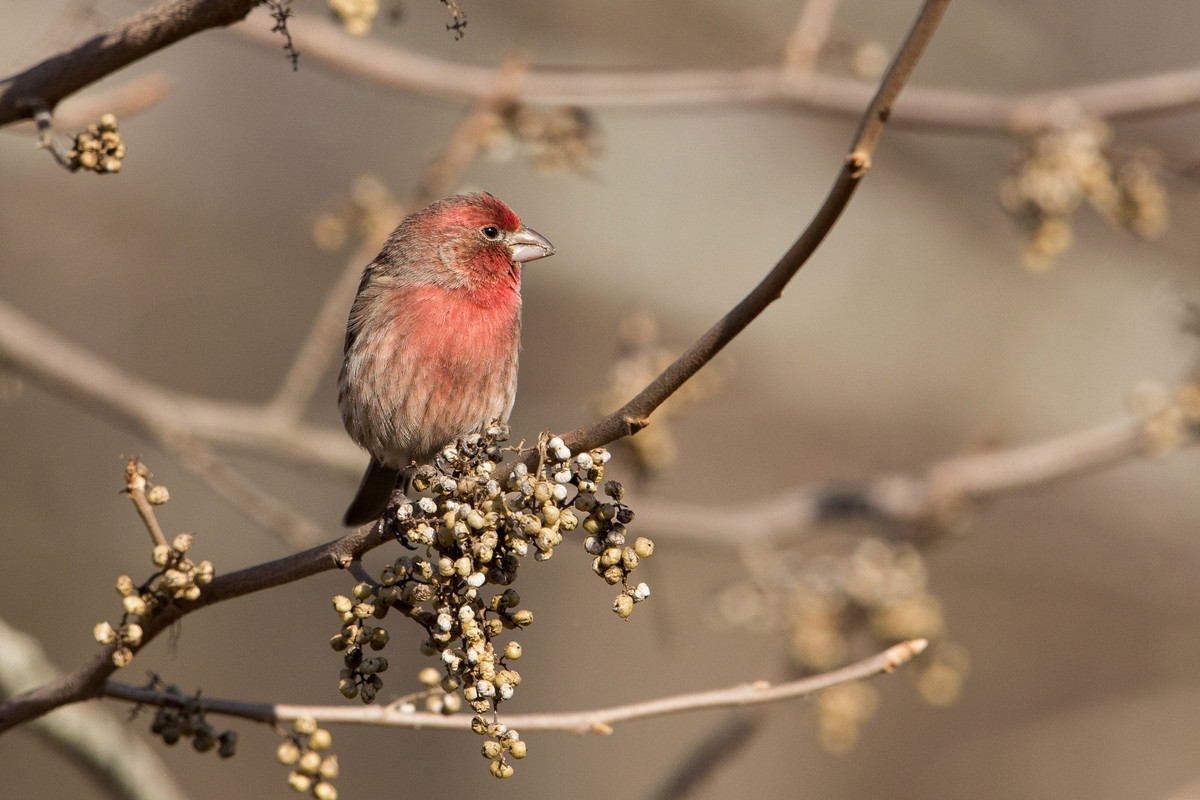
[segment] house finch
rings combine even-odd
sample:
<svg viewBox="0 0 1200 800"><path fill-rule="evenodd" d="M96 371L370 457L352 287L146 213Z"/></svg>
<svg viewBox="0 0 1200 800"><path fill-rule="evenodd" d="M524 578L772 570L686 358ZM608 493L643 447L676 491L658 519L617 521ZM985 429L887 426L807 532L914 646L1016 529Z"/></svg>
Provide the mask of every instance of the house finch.
<svg viewBox="0 0 1200 800"><path fill-rule="evenodd" d="M414 464L428 463L440 448L509 415L515 398L521 318L520 265L555 253L549 241L524 225L511 208L487 193L451 196L405 218L389 237L379 255L366 267L349 315L342 368L339 377L339 405L345 427L353 440L368 451L372 459L343 521L348 527L368 523L382 514L402 472Z"/></svg>

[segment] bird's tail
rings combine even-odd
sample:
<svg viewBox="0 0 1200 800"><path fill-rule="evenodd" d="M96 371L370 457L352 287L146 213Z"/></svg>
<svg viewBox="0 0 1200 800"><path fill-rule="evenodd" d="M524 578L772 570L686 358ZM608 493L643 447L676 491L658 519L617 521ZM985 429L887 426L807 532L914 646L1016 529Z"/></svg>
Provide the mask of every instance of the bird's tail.
<svg viewBox="0 0 1200 800"><path fill-rule="evenodd" d="M349 527L357 527L376 520L382 515L401 476L401 470L383 465L372 458L356 494L343 517L343 524Z"/></svg>

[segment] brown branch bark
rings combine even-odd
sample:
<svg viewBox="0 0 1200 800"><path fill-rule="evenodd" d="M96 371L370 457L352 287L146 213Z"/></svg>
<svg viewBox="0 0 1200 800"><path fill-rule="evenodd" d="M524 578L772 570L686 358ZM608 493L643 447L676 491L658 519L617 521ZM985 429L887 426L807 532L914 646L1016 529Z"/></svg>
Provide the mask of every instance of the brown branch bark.
<svg viewBox="0 0 1200 800"><path fill-rule="evenodd" d="M171 0L151 7L25 70L0 81L0 126L33 116L39 108L51 110L66 96L154 52L191 35L210 28L229 25L243 19L260 0Z"/></svg>
<svg viewBox="0 0 1200 800"><path fill-rule="evenodd" d="M297 554L217 577L207 586L199 599L193 602L181 602L173 608L143 623L143 642L139 650L184 616L207 606L296 581L336 568L342 568L384 542L368 527L341 538ZM37 688L0 703L0 733L65 705L100 696L105 682L117 669L110 658L117 643L103 648L75 670Z"/></svg>

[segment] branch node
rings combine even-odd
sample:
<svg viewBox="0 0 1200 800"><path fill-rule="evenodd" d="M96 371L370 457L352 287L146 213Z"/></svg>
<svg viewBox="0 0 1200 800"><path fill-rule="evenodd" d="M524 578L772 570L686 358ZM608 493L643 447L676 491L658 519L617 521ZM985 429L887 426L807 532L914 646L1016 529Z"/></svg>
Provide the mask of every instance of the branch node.
<svg viewBox="0 0 1200 800"><path fill-rule="evenodd" d="M846 158L846 165L852 178L861 178L869 169L871 165L871 157L869 152L857 149L848 154Z"/></svg>

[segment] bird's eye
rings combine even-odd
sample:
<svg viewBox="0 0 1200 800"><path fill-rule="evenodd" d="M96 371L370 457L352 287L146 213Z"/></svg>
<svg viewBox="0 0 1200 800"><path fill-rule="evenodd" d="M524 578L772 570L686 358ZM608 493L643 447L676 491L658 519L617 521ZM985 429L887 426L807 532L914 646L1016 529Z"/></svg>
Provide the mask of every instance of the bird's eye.
<svg viewBox="0 0 1200 800"><path fill-rule="evenodd" d="M500 229L496 226L490 225L482 227L480 230L483 236L487 239L493 241L498 240L501 235Z"/></svg>

